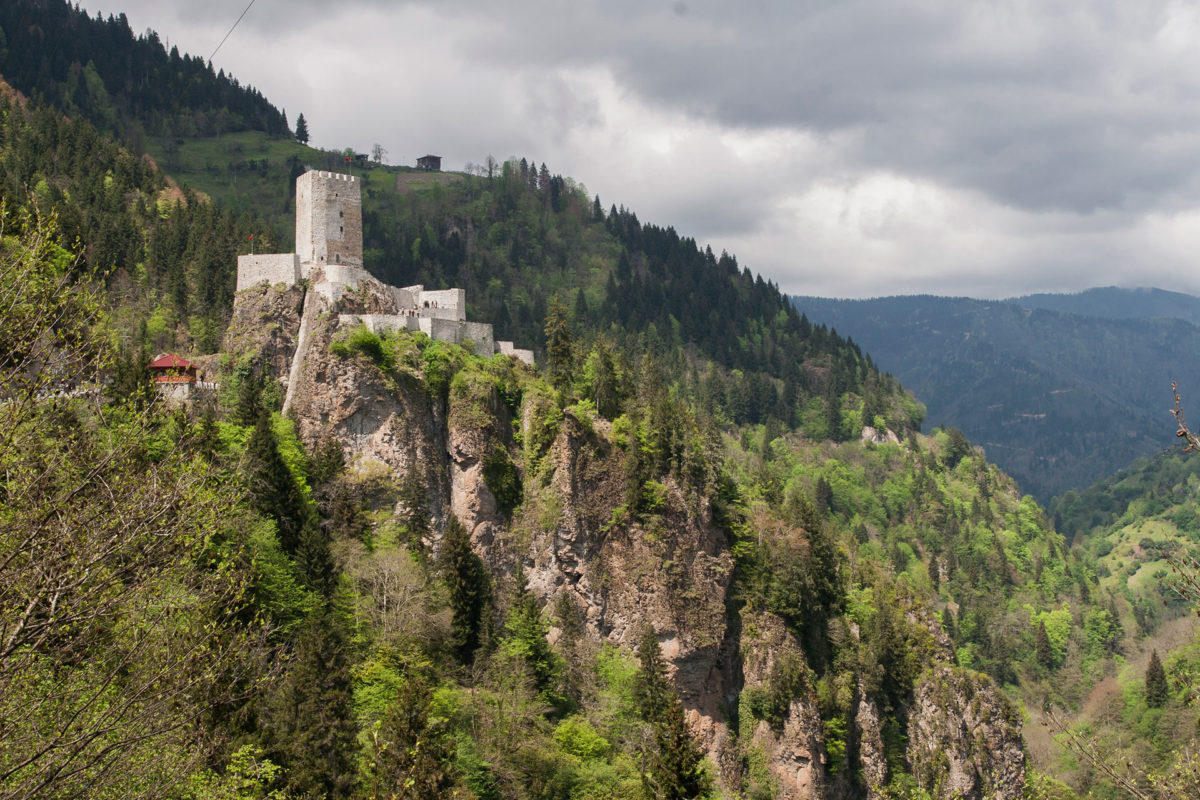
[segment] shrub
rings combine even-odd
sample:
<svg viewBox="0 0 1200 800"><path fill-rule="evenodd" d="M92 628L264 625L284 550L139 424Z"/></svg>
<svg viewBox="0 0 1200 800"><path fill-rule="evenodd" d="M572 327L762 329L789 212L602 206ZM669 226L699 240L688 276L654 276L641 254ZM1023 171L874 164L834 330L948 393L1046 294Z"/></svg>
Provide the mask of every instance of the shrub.
<svg viewBox="0 0 1200 800"><path fill-rule="evenodd" d="M507 515L523 501L523 488L520 476L503 447L497 445L488 452L484 459L483 474L486 485L495 497L500 510Z"/></svg>

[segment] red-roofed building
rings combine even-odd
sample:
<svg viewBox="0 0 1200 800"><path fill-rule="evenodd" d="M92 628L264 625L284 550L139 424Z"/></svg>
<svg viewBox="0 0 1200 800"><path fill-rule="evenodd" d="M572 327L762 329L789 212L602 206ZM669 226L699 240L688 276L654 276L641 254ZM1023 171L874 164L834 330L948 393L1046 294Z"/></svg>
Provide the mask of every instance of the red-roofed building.
<svg viewBox="0 0 1200 800"><path fill-rule="evenodd" d="M161 354L148 365L155 383L195 383L199 378L199 368L194 364L174 354Z"/></svg>
<svg viewBox="0 0 1200 800"><path fill-rule="evenodd" d="M216 390L216 383L203 383L203 374L198 365L174 354L161 354L148 365L154 384L165 403L172 406L189 404L193 399L194 393L201 390Z"/></svg>

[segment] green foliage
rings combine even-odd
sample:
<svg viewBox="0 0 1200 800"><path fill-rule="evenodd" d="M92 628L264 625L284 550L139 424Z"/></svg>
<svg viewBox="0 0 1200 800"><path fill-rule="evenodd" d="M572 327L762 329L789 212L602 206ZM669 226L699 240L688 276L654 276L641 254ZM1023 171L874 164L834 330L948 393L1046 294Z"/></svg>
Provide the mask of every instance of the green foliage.
<svg viewBox="0 0 1200 800"><path fill-rule="evenodd" d="M4 793L13 797L67 798L88 796L141 797L182 790L181 779L210 762L220 764L221 734L209 725L192 725L221 709L238 709L241 694L256 687L262 675L266 635L262 622L244 611L251 588L250 555L243 532L258 522L239 503L239 494L192 445L194 428L182 415L164 413L153 403L108 402L92 390L112 360L93 285L70 274L74 263L44 224L32 219L15 220L0 209L6 237L0 243L0 283L6 315L0 330L0 430L0 618L6 621L0 654L0 770ZM55 396L61 388L83 390Z"/></svg>
<svg viewBox="0 0 1200 800"><path fill-rule="evenodd" d="M520 505L523 499L523 485L519 474L504 448L496 444L488 451L483 463L483 476L486 484L496 499L499 510L506 515L511 514L514 508Z"/></svg>
<svg viewBox="0 0 1200 800"><path fill-rule="evenodd" d="M767 721L777 733L781 732L792 701L797 699L804 700L811 689L809 672L802 658L795 654L785 653L778 657L764 685L750 688L745 690L747 709L754 718Z"/></svg>
<svg viewBox="0 0 1200 800"><path fill-rule="evenodd" d="M289 790L300 796L351 797L356 781L354 764L356 728L353 715L351 679L344 636L332 614L322 610L310 616L299 636L294 661L279 691L271 700L267 710L265 732L268 754L284 767Z"/></svg>
<svg viewBox="0 0 1200 800"><path fill-rule="evenodd" d="M613 420L620 414L622 405L626 397L624 383L626 370L620 365L619 355L609 340L601 338L595 344L584 362L580 377L581 385L580 394L593 402L598 414L605 419Z"/></svg>
<svg viewBox="0 0 1200 800"><path fill-rule="evenodd" d="M573 370L573 338L571 333L567 309L555 294L551 299L547 309L544 330L546 345L546 369L552 385L561 390L566 388L570 382Z"/></svg>
<svg viewBox="0 0 1200 800"><path fill-rule="evenodd" d="M646 627L638 647L639 666L633 696L643 720L651 726L652 743L643 750L643 786L647 797L669 800L682 800L707 796L711 789L711 780L704 767L703 754L692 739L685 722L682 705L668 681L658 642L652 628Z"/></svg>
<svg viewBox="0 0 1200 800"><path fill-rule="evenodd" d="M246 478L253 507L260 513L276 522L280 543L286 553L294 553L301 544L304 529L313 523L311 507L295 477L284 458L270 416L262 408L246 446Z"/></svg>
<svg viewBox="0 0 1200 800"><path fill-rule="evenodd" d="M1156 649L1152 654L1145 672L1144 680L1146 704L1152 708L1160 708L1165 704L1168 697L1168 685L1165 671Z"/></svg>
<svg viewBox="0 0 1200 800"><path fill-rule="evenodd" d="M386 347L384 339L360 323L361 324L333 341L330 346L331 352L340 357L349 357L356 354L364 355L381 369L389 371L395 368L396 364L394 356L390 348Z"/></svg>
<svg viewBox="0 0 1200 800"><path fill-rule="evenodd" d="M500 640L500 649L504 654L524 662L529 671L539 698L548 705L560 707L565 703L561 690L563 667L561 660L550 646L547 640L549 625L542 615L536 599L528 590L522 569L518 569L514 579L514 591L504 624L504 634Z"/></svg>
<svg viewBox="0 0 1200 800"><path fill-rule="evenodd" d="M431 397L443 403L447 401L452 379L463 366L468 357L467 351L458 346L439 341L431 340L423 336L418 336L417 340L420 348L420 361L426 387Z"/></svg>
<svg viewBox="0 0 1200 800"><path fill-rule="evenodd" d="M448 587L451 613L451 648L457 658L465 664L470 662L479 644L485 614L490 604L490 581L485 565L471 549L469 536L457 518L451 515L443 536L439 558L442 576Z"/></svg>
<svg viewBox="0 0 1200 800"><path fill-rule="evenodd" d="M1073 624L1073 617L1070 609L1065 607L1048 611L1038 612L1032 615L1031 620L1039 630L1044 628L1046 636L1046 643L1049 648L1049 661L1044 663L1049 667L1056 667L1062 664L1066 656L1068 641L1070 637ZM1042 655L1039 647L1039 660Z"/></svg>
<svg viewBox="0 0 1200 800"><path fill-rule="evenodd" d="M432 687L418 676L411 676L401 686L395 701L372 733L370 775L373 796L382 795L395 800L412 800L445 796L454 784L452 762L456 748L445 720L432 715Z"/></svg>
<svg viewBox="0 0 1200 800"><path fill-rule="evenodd" d="M573 715L561 721L555 728L553 737L557 745L565 752L584 760L601 759L609 752L611 745L583 716Z"/></svg>
<svg viewBox="0 0 1200 800"><path fill-rule="evenodd" d="M246 744L231 755L225 774L220 776L210 771L201 772L191 777L185 794L186 800L288 800L288 796L280 789L269 790L278 779L281 768L266 758L261 747Z"/></svg>

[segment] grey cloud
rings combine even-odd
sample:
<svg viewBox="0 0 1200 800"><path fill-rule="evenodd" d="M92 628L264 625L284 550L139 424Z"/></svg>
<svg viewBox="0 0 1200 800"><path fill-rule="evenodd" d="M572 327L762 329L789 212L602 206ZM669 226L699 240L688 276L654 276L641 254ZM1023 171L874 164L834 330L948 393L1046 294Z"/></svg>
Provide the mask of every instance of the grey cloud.
<svg viewBox="0 0 1200 800"><path fill-rule="evenodd" d="M510 67L600 65L611 69L624 85L650 102L726 125L798 127L824 133L863 129L857 165L900 171L982 191L1002 203L1033 209L1069 209L1086 212L1099 208L1153 205L1158 194L1176 191L1191 178L1187 164L1200 158L1200 142L1191 142L1166 155L1146 145L1155 133L1196 130L1197 71L1157 55L1164 3L1112 3L976 4L953 1L937 4L911 2L791 3L690 3L682 15L670 3L514 4L452 3L438 6L450 22L473 20L461 54Z"/></svg>
<svg viewBox="0 0 1200 800"><path fill-rule="evenodd" d="M621 0L569 3L529 0L519 2L348 0L335 8L323 0L258 2L242 24L265 33L338 25L332 16L421 12L454 49L456 58L479 67L527 71L534 87L530 111L564 127L595 110L544 84L554 71L570 67L603 67L647 103L727 126L800 128L821 133L862 131L851 166L886 169L981 191L1001 203L1032 209L1146 208L1189 185L1200 154L1200 140L1183 138L1167 151L1150 146L1153 137L1197 130L1200 119L1200 69L1158 41L1168 5L1164 0L1138 3L1052 2L1029 4L900 1L727 3L713 0L686 2ZM242 0L182 4L177 10L182 22L224 28L244 7ZM381 31L363 30L364 39L379 39ZM395 32L399 44L413 32Z"/></svg>

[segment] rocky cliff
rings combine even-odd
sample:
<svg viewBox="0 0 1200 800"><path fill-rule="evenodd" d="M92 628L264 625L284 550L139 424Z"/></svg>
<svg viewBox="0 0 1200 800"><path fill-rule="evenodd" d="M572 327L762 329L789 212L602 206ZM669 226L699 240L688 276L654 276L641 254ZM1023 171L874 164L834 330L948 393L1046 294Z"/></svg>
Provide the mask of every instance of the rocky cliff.
<svg viewBox="0 0 1200 800"><path fill-rule="evenodd" d="M330 436L339 441L354 474L384 476L396 486L415 479L424 490L431 532L427 546L436 551L445 522L452 513L463 523L477 552L501 584L521 564L531 590L547 609L573 609L591 643L607 642L631 651L645 625L654 628L692 727L731 793L754 785L782 798L878 797L889 774L878 704L861 688L846 687L854 696L848 731L835 730L835 757L804 650L779 616L743 606L737 591L733 536L714 508L711 487L668 478L659 483L652 511L634 514L627 506L626 447L623 435L585 408L560 409L551 390L527 366L501 355L487 360L409 332L376 337L345 317L380 307L368 288L331 301L318 293L257 287L239 294L227 342L288 385L289 410L310 449ZM1019 728L995 687L949 666L950 647L939 641L925 649L933 655L909 709L904 709L913 775L938 797L1012 798L1022 783L1023 756ZM939 631L924 612L909 611L910 624L931 641ZM383 493L375 518L403 512L394 494ZM746 701L754 694L772 710L755 718ZM295 346L303 318L306 341Z"/></svg>

